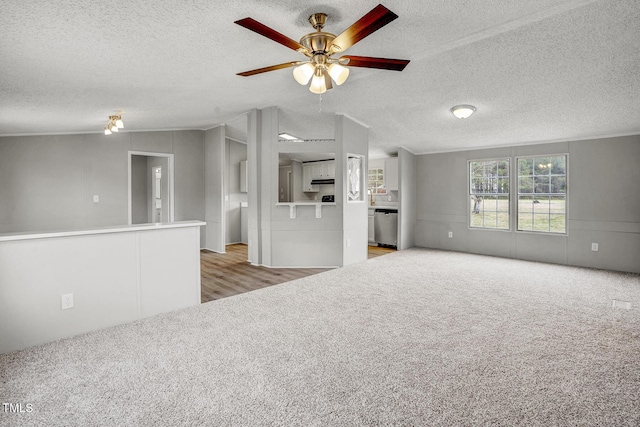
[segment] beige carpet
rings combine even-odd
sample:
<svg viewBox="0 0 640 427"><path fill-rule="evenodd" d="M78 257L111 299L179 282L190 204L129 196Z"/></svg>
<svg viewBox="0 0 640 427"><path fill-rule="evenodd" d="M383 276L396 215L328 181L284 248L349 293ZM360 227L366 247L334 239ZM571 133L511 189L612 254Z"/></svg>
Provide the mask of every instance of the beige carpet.
<svg viewBox="0 0 640 427"><path fill-rule="evenodd" d="M368 260L358 264L188 309L0 356L0 401L31 406L32 412L7 413L0 406L0 425L33 426L281 425L285 426L404 425L530 425L640 426L640 276L432 250L412 249Z"/></svg>

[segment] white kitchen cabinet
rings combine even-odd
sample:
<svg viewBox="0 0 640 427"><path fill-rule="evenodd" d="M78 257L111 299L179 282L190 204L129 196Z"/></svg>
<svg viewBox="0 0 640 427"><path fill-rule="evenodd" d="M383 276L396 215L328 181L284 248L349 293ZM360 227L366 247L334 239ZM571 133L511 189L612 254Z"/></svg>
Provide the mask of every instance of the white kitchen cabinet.
<svg viewBox="0 0 640 427"><path fill-rule="evenodd" d="M311 178L314 179L323 179L324 177L324 166L323 162L313 162L315 163L310 163L311 173Z"/></svg>
<svg viewBox="0 0 640 427"><path fill-rule="evenodd" d="M333 160L325 163L325 168L326 178L335 178L335 171L336 167L335 164L335 160Z"/></svg>
<svg viewBox="0 0 640 427"><path fill-rule="evenodd" d="M324 161L309 163L311 167L311 175L312 179L324 179L335 178L335 160L330 160L328 161Z"/></svg>
<svg viewBox="0 0 640 427"><path fill-rule="evenodd" d="M398 157L393 157L385 159L384 164L384 184L387 191L398 191Z"/></svg>
<svg viewBox="0 0 640 427"><path fill-rule="evenodd" d="M319 185L312 185L311 180L328 179L335 179L335 160L330 160L328 161L323 161L304 163L303 166L303 192L319 192Z"/></svg>
<svg viewBox="0 0 640 427"><path fill-rule="evenodd" d="M368 241L370 244L374 244L375 242L374 227L374 209L369 209L368 212Z"/></svg>
<svg viewBox="0 0 640 427"><path fill-rule="evenodd" d="M313 162L308 164L303 164L303 192L319 192L319 185L312 185L311 182L314 179L313 174Z"/></svg>

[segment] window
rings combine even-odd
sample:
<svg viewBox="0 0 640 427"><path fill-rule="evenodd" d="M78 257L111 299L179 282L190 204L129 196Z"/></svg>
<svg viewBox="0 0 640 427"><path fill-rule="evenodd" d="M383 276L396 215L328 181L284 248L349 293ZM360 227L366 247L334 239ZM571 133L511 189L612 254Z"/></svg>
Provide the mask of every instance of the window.
<svg viewBox="0 0 640 427"><path fill-rule="evenodd" d="M517 229L521 231L529 231L555 233L566 233L566 191L567 185L566 168L567 158L565 154L560 156L542 156L518 158L518 204Z"/></svg>
<svg viewBox="0 0 640 427"><path fill-rule="evenodd" d="M509 159L501 159L469 162L469 173L470 185L469 189L470 203L470 215L469 226L473 228L510 229L509 216Z"/></svg>
<svg viewBox="0 0 640 427"><path fill-rule="evenodd" d="M368 190L369 194L373 193L373 195L380 194L387 194L386 188L384 186L384 168L370 168L368 171Z"/></svg>
<svg viewBox="0 0 640 427"><path fill-rule="evenodd" d="M362 191L363 185L363 175L362 166L364 163L364 156L358 155L347 155L347 201L364 201L364 192Z"/></svg>

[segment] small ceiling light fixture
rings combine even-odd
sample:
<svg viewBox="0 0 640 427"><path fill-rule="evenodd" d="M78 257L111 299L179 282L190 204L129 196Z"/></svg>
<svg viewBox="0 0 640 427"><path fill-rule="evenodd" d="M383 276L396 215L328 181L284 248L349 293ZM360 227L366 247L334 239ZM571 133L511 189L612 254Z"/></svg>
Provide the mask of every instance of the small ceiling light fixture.
<svg viewBox="0 0 640 427"><path fill-rule="evenodd" d="M476 111L476 107L475 107L471 105L458 105L451 108L451 111L457 118L462 119L468 118L470 116Z"/></svg>
<svg viewBox="0 0 640 427"><path fill-rule="evenodd" d="M109 116L109 120L104 130L104 134L106 135L110 135L114 132L118 132L120 128L124 128L124 125L122 120L121 115L112 115L114 116Z"/></svg>
<svg viewBox="0 0 640 427"><path fill-rule="evenodd" d="M283 132L279 134L279 140L294 141L302 141L302 139L300 138L284 132Z"/></svg>

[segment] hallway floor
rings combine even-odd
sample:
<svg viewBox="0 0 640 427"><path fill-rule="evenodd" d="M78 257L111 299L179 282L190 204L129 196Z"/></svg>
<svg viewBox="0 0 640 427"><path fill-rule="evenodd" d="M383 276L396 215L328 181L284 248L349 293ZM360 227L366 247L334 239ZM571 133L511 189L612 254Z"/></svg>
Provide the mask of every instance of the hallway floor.
<svg viewBox="0 0 640 427"><path fill-rule="evenodd" d="M226 245L226 253L222 254L205 250L201 250L201 303L203 303L286 282L329 270L321 268L270 268L251 265L247 262L248 254L248 246L243 244ZM369 258L380 256L395 251L389 248L369 246L368 253Z"/></svg>

